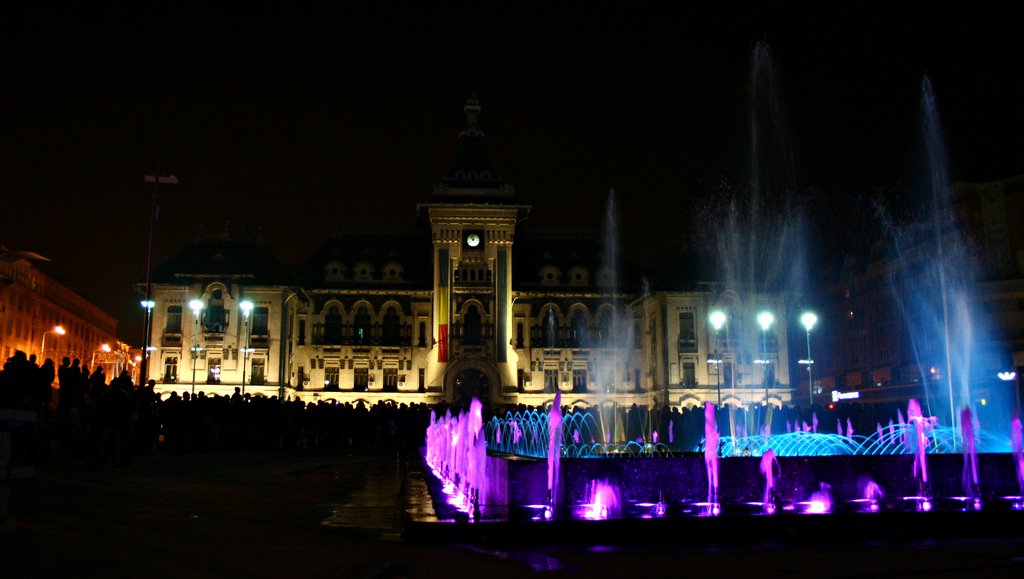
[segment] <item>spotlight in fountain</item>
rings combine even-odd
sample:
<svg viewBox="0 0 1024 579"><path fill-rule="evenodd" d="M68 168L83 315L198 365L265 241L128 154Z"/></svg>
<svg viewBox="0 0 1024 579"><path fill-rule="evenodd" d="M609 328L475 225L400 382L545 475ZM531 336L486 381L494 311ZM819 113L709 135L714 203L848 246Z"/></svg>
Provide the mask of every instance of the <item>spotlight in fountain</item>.
<svg viewBox="0 0 1024 579"><path fill-rule="evenodd" d="M573 512L575 518L589 520L604 520L610 518L617 518L621 513L619 489L606 480L590 482L586 502L576 505Z"/></svg>

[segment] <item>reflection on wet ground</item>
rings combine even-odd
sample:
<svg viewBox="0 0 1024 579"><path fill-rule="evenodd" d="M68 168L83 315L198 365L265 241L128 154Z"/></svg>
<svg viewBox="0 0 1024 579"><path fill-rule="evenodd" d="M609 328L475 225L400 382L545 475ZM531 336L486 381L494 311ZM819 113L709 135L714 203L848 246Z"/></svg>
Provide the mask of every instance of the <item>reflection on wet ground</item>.
<svg viewBox="0 0 1024 579"><path fill-rule="evenodd" d="M352 469L349 464L349 477L344 487L344 494L337 502L326 505L330 510L330 514L322 522L324 526L362 532L366 536L388 541L401 541L403 519L402 496L402 469L400 461L397 456L392 460L381 460L376 458L366 461L360 468Z"/></svg>
<svg viewBox="0 0 1024 579"><path fill-rule="evenodd" d="M76 461L58 461L38 465L35 476L12 487L13 530L0 531L0 577L110 576L301 577L516 577L533 575L596 577L660 576L685 570L686 575L818 577L891 576L963 577L969 573L981 577L1024 577L1024 535L980 541L870 541L853 545L830 541L807 546L786 540L784 528L773 530L774 544L734 545L724 536L717 547L696 546L700 537L657 535L642 526L652 545L598 549L593 546L607 542L508 544L449 539L444 529L459 527L481 534L489 532L487 525L441 522L424 484L404 475L404 464L395 453L349 455L330 450L289 450L267 452L139 456L131 467L118 471L88 469ZM419 520L438 540L425 544L410 539L407 520ZM531 535L539 524L555 529L550 523L528 523L511 532ZM410 455L409 472L414 470L414 455Z"/></svg>

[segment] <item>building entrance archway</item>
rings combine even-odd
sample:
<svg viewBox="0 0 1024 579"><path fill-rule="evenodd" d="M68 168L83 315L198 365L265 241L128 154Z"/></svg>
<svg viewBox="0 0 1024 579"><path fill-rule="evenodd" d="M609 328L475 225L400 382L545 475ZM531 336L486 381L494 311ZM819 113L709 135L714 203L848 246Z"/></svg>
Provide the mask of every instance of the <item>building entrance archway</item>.
<svg viewBox="0 0 1024 579"><path fill-rule="evenodd" d="M446 374L445 387L445 397L454 407L467 408L474 397L479 399L485 408L490 408L492 403L495 398L494 393L500 391L501 385L500 375L494 365L484 360L470 360L459 362L451 366Z"/></svg>

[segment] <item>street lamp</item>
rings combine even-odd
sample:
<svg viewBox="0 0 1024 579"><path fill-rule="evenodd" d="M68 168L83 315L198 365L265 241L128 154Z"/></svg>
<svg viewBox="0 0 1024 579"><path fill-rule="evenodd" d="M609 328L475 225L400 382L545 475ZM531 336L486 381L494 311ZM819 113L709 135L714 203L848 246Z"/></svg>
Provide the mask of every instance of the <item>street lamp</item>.
<svg viewBox="0 0 1024 579"><path fill-rule="evenodd" d="M112 349L109 344L105 343L97 349L92 352L92 357L90 363L90 368L95 368L95 364L96 354L97 351L101 351L105 353L111 353Z"/></svg>
<svg viewBox="0 0 1024 579"><path fill-rule="evenodd" d="M709 363L716 364L716 380L718 407L721 407L721 368L722 360L719 351L720 346L719 333L726 320L726 314L720 310L716 310L710 313L709 319L715 331L715 351L713 359L709 359Z"/></svg>
<svg viewBox="0 0 1024 579"><path fill-rule="evenodd" d="M45 355L46 349L45 350L46 334L53 334L62 335L66 334L66 330L61 326L57 324L52 330L44 331L42 338L41 347L41 358L45 359Z"/></svg>
<svg viewBox="0 0 1024 579"><path fill-rule="evenodd" d="M155 306L155 301L148 298L148 288L147 291L147 299L140 301L141 305L145 310L144 336L143 355L143 361L140 374L142 380L148 379L149 356L152 327L151 329L152 311Z"/></svg>
<svg viewBox="0 0 1024 579"><path fill-rule="evenodd" d="M202 301L198 299L192 299L189 304L194 316L195 329L193 335L193 341L191 358L192 362L192 394L195 395L195 384L196 368L198 356L198 348L199 325L200 315L204 306Z"/></svg>
<svg viewBox="0 0 1024 579"><path fill-rule="evenodd" d="M239 303L244 316L244 323L245 343L243 353L242 382L242 394L244 397L245 391L245 381L247 361L249 352L250 339L249 332L249 316L254 306L252 302L248 300Z"/></svg>
<svg viewBox="0 0 1024 579"><path fill-rule="evenodd" d="M802 314L800 320L806 331L807 356L806 360L801 360L800 364L807 364L809 397L809 405L813 406L813 385L812 370L813 360L811 356L810 333L812 329L818 321L818 317L812 312L809 311Z"/></svg>
<svg viewBox="0 0 1024 579"><path fill-rule="evenodd" d="M757 315L757 322L762 330L762 349L763 355L761 360L759 361L762 365L762 379L764 383L765 391L765 404L768 405L769 389L769 384L767 378L768 366L770 363L767 350L766 335L768 330L774 322L774 317L772 313L764 310Z"/></svg>

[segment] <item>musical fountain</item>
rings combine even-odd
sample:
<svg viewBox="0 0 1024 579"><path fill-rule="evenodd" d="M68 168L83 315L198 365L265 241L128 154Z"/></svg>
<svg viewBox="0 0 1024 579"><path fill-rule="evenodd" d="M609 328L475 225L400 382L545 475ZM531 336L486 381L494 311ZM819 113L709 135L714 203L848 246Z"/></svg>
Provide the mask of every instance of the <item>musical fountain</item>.
<svg viewBox="0 0 1024 579"><path fill-rule="evenodd" d="M921 403L914 398L887 420L867 429L836 417L834 433L819 428L818 414L788 417L783 409L716 408L709 401L702 410L675 415L661 434L649 414L641 439L625 438L619 425L627 411L621 408L563 408L559 391L547 409L511 411L482 423L478 402L464 415L431 418L424 460L436 477L431 484L449 501L438 501L433 520L407 522L407 536L435 540L454 536L468 540L651 544L661 541L762 541L783 536L804 541L907 537L956 537L966 529L988 536L1013 532L1024 520L1024 444L1019 417L986 409L987 424L978 424L970 392L970 368L976 330L965 320L969 282L949 260L965 259L945 227L938 194L934 195L936 270L941 289L924 298L911 296L902 282L896 300L910 320L908 331L924 344L924 332L947 337L943 349L947 390ZM757 138L759 127L755 113L749 213L730 211L717 244L726 284L759 283L772 288L784 283L806 284L806 276L758 253L765 251L794 247L801 221L774 221L762 210L769 195L785 216L799 215L787 193L791 178L789 152L781 136L767 144ZM939 150L933 94L926 79L923 102L927 138L934 165ZM755 48L754 85L759 86L772 71L766 48ZM780 171L766 171L762 156L765 146L774 146ZM439 521L467 522L461 525L426 528ZM765 107L776 116L778 103L770 102ZM921 360L937 352L920 350Z"/></svg>

